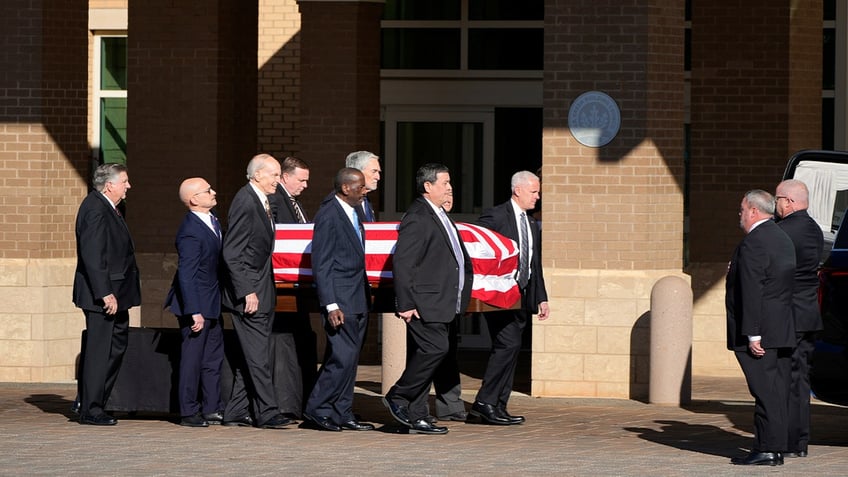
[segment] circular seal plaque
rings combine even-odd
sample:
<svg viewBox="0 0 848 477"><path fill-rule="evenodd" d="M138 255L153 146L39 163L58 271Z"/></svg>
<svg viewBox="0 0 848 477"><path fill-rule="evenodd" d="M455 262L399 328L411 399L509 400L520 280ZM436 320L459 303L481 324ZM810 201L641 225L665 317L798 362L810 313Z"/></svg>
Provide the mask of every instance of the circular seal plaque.
<svg viewBox="0 0 848 477"><path fill-rule="evenodd" d="M573 101L569 110L568 121L570 131L576 140L587 147L601 147L612 141L619 131L621 119L617 103L605 93L597 91L590 91L582 94Z"/></svg>

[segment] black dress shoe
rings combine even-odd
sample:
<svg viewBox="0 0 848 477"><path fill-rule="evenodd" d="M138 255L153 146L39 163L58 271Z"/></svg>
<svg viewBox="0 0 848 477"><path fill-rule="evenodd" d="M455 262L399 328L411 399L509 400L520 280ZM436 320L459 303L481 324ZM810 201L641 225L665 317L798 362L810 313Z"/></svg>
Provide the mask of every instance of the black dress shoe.
<svg viewBox="0 0 848 477"><path fill-rule="evenodd" d="M778 452L751 452L746 457L734 458L731 462L736 465L768 465L772 466L781 465L784 463L782 454Z"/></svg>
<svg viewBox="0 0 848 477"><path fill-rule="evenodd" d="M249 416L244 416L239 418L233 419L226 419L222 420L222 426L236 426L253 427L253 419Z"/></svg>
<svg viewBox="0 0 848 477"><path fill-rule="evenodd" d="M88 415L81 415L79 420L80 424L91 425L109 426L117 424L117 420L113 417L110 416L104 413L105 414L94 415L96 416Z"/></svg>
<svg viewBox="0 0 848 477"><path fill-rule="evenodd" d="M340 427L345 430L362 431L370 431L376 429L373 425L366 423L361 423L354 419L353 419L346 422L342 423Z"/></svg>
<svg viewBox="0 0 848 477"><path fill-rule="evenodd" d="M472 406L470 414L479 418L486 423L496 425L511 425L513 423L498 414L497 410L494 406L477 401Z"/></svg>
<svg viewBox="0 0 848 477"><path fill-rule="evenodd" d="M808 452L805 450L801 450L803 451L799 451L783 453L784 458L803 458L808 456Z"/></svg>
<svg viewBox="0 0 848 477"><path fill-rule="evenodd" d="M506 419L512 424L521 424L525 422L525 416L515 416L511 415L507 412L505 408L499 407L498 406L497 411L499 417Z"/></svg>
<svg viewBox="0 0 848 477"><path fill-rule="evenodd" d="M410 424L409 434L448 434L448 427L435 426L426 419L422 418Z"/></svg>
<svg viewBox="0 0 848 477"><path fill-rule="evenodd" d="M343 429L328 417L324 416L315 416L305 413L303 415L304 419L309 426L315 428L319 430L331 431L335 432L339 432Z"/></svg>
<svg viewBox="0 0 848 477"><path fill-rule="evenodd" d="M280 429L286 426L290 425L294 423L294 421L285 417L281 414L278 414L259 424L257 427L265 429Z"/></svg>
<svg viewBox="0 0 848 477"><path fill-rule="evenodd" d="M202 415L203 419L207 421L211 425L220 425L223 420L223 413L219 412L215 412L211 413L205 413Z"/></svg>
<svg viewBox="0 0 848 477"><path fill-rule="evenodd" d="M408 427L412 427L412 424L409 419L408 412L407 408L396 404L387 396L382 398L383 403L389 411L394 419L400 423Z"/></svg>
<svg viewBox="0 0 848 477"><path fill-rule="evenodd" d="M191 416L185 416L181 418L180 424L181 426L194 427L208 427L209 424L199 413Z"/></svg>
<svg viewBox="0 0 848 477"><path fill-rule="evenodd" d="M70 408L71 412L78 415L80 413L80 409L81 405L79 400L75 400L72 404Z"/></svg>
<svg viewBox="0 0 848 477"><path fill-rule="evenodd" d="M439 416L437 420L447 421L466 422L468 415L468 413L464 411L460 411L444 416Z"/></svg>
<svg viewBox="0 0 848 477"><path fill-rule="evenodd" d="M436 416L428 415L425 419L432 424L436 424L437 423L439 419Z"/></svg>

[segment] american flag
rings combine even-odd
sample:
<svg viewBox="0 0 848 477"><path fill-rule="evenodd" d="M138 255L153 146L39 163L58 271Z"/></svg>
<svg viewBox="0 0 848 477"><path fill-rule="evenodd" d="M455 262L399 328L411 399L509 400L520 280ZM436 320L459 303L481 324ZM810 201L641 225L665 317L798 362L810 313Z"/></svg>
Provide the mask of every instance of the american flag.
<svg viewBox="0 0 848 477"><path fill-rule="evenodd" d="M518 248L514 241L486 228L466 223L456 223L471 260L474 274L472 297L490 305L501 308L511 308L521 296L514 276L518 265ZM275 250L272 258L276 282L298 282L303 283L312 281L311 255L312 224L278 224L276 228ZM364 223L365 233L366 270L370 283L389 284L392 279L392 257L396 244L399 222Z"/></svg>

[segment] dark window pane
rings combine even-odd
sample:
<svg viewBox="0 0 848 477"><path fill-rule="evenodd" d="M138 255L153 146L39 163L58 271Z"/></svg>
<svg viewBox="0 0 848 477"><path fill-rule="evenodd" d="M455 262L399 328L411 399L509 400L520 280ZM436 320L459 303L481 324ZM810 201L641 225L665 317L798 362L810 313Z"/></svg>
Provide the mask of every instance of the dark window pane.
<svg viewBox="0 0 848 477"><path fill-rule="evenodd" d="M495 108L495 135L493 199L494 204L498 204L507 200L511 196L510 181L513 174L521 170L527 170L536 173L542 164L542 122L543 116L541 108ZM541 210L541 201L537 201L537 209Z"/></svg>
<svg viewBox="0 0 848 477"><path fill-rule="evenodd" d="M383 19L386 20L460 20L460 0L386 0L384 8Z"/></svg>
<svg viewBox="0 0 848 477"><path fill-rule="evenodd" d="M397 122L397 212L404 212L418 195L415 183L415 177L418 167L429 162L439 162L449 167L454 199L452 213L479 213L482 206L482 187L478 178L482 176L482 155L483 125L478 123L422 122Z"/></svg>
<svg viewBox="0 0 848 477"><path fill-rule="evenodd" d="M486 70L543 70L543 29L469 29L469 42L468 63L469 69Z"/></svg>
<svg viewBox="0 0 848 477"><path fill-rule="evenodd" d="M685 0L685 21L690 21L693 19L691 18L692 12L692 0Z"/></svg>
<svg viewBox="0 0 848 477"><path fill-rule="evenodd" d="M686 28L684 31L685 38L684 41L684 71L691 71L691 53L692 49L691 40L691 29Z"/></svg>
<svg viewBox="0 0 848 477"><path fill-rule="evenodd" d="M460 29L425 28L383 28L382 33L382 68L387 69L460 69Z"/></svg>
<svg viewBox="0 0 848 477"><path fill-rule="evenodd" d="M127 37L110 37L102 39L101 60L101 89L106 90L127 90Z"/></svg>
<svg viewBox="0 0 848 477"><path fill-rule="evenodd" d="M836 0L823 0L823 20L828 21L828 20L832 21L836 21Z"/></svg>
<svg viewBox="0 0 848 477"><path fill-rule="evenodd" d="M833 98L822 98L822 149L827 150L834 150L835 116L835 102Z"/></svg>
<svg viewBox="0 0 848 477"><path fill-rule="evenodd" d="M823 81L822 88L826 90L832 90L835 86L835 64L836 58L835 54L836 50L836 31L832 28L827 28L823 30L823 64L822 79Z"/></svg>
<svg viewBox="0 0 848 477"><path fill-rule="evenodd" d="M544 0L524 0L520 1L512 0L469 0L469 18L472 20L544 20Z"/></svg>
<svg viewBox="0 0 848 477"><path fill-rule="evenodd" d="M126 153L127 149L126 142L127 120L127 98L103 98L101 102L100 150L102 163L121 163L126 164Z"/></svg>

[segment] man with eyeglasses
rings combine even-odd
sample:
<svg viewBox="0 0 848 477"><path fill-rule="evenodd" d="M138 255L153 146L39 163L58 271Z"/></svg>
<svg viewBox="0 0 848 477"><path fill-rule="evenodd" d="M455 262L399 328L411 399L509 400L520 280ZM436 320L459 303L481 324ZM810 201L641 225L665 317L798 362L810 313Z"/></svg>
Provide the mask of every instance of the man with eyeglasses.
<svg viewBox="0 0 848 477"><path fill-rule="evenodd" d="M217 204L216 192L204 178L197 177L184 180L179 189L179 197L188 209L176 235L175 244L178 254L178 267L164 305L177 316L182 337L178 385L181 418L180 425L191 427L206 427L210 424L221 424L223 417L223 405L220 393L221 369L224 357L223 334L220 318L221 314L221 293L219 281L222 234L219 221L211 211Z"/></svg>
<svg viewBox="0 0 848 477"><path fill-rule="evenodd" d="M818 304L818 277L817 272L823 249L823 234L821 228L807 212L809 196L808 188L803 182L796 180L786 180L777 185L776 192L776 215L781 218L777 223L784 232L791 238L794 245L796 261L795 278L792 305L794 315L796 346L792 355L791 380L789 399L789 426L788 447L784 453L784 457L807 457L810 432L810 383L809 374L816 333L824 328Z"/></svg>
<svg viewBox="0 0 848 477"><path fill-rule="evenodd" d="M794 279L796 265L792 240L773 221L775 198L764 190L751 190L744 195L740 205L740 225L746 234L733 253L726 280L727 346L735 355L745 376L749 391L755 400L754 417L754 441L750 452L745 456L733 458L731 462L738 465L783 465L788 435L788 400L792 349L795 345L795 334L792 310Z"/></svg>

